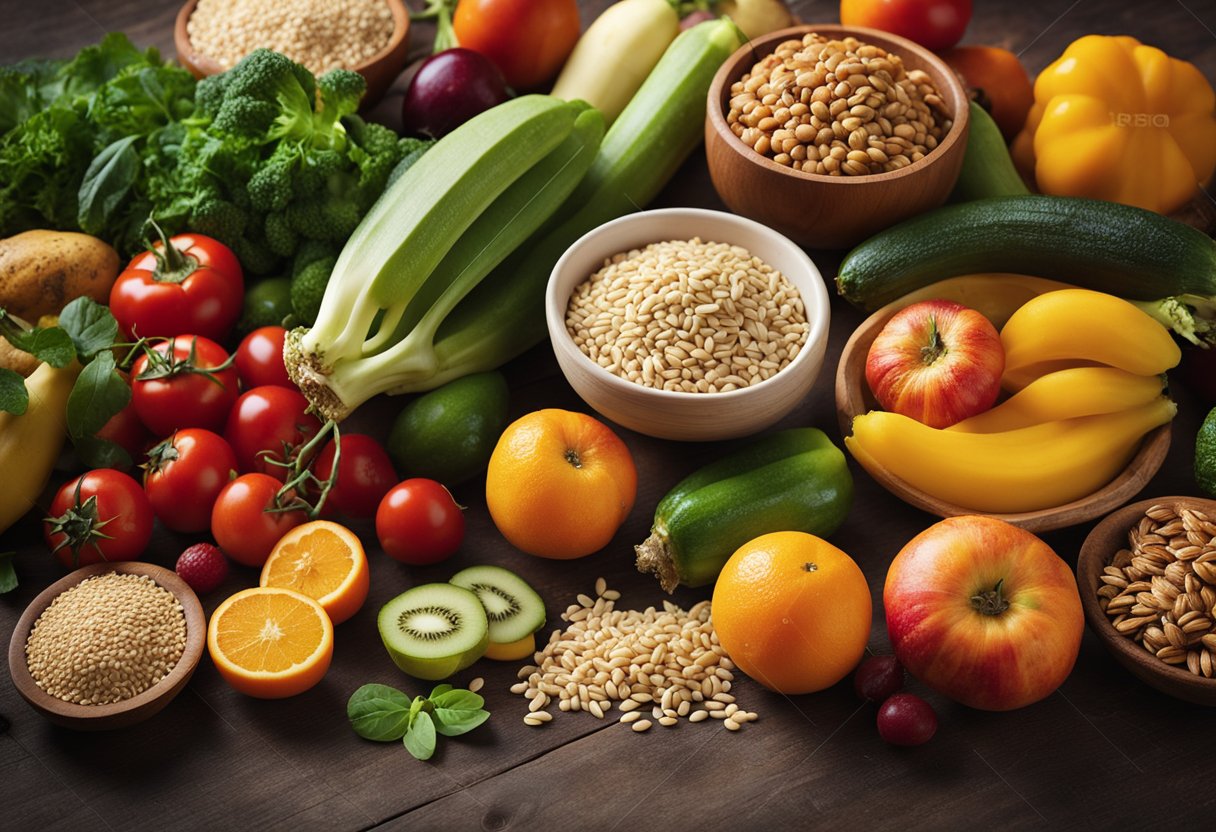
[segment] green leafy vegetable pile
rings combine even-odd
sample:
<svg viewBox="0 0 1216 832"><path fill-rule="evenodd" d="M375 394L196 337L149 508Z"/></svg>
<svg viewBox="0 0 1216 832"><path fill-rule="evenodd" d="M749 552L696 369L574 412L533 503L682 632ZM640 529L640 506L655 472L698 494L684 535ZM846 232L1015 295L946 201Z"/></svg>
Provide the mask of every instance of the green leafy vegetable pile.
<svg viewBox="0 0 1216 832"><path fill-rule="evenodd" d="M480 695L448 684L438 685L427 698L420 695L411 700L407 695L393 687L377 684L366 684L355 691L348 703L348 717L356 733L366 739L383 742L401 740L413 756L421 760L428 760L435 750L437 735L457 736L477 728L491 715L483 709L484 701Z"/></svg>

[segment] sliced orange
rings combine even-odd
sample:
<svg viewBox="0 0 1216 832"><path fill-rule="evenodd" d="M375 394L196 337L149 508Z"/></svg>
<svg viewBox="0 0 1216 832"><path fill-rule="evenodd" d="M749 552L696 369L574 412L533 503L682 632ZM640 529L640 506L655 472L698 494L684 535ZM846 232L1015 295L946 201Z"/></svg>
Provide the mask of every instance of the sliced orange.
<svg viewBox="0 0 1216 832"><path fill-rule="evenodd" d="M333 650L333 625L325 611L315 600L288 588L257 587L241 591L224 600L213 614L208 625L207 644L211 659L223 678L237 691L257 698L282 698L302 693L317 684L329 669Z"/></svg>
<svg viewBox="0 0 1216 832"><path fill-rule="evenodd" d="M259 586L292 589L316 600L327 613L334 624L339 624L353 616L363 606L369 591L369 569L363 546L356 535L340 524L320 519L290 529L278 542L262 568Z"/></svg>

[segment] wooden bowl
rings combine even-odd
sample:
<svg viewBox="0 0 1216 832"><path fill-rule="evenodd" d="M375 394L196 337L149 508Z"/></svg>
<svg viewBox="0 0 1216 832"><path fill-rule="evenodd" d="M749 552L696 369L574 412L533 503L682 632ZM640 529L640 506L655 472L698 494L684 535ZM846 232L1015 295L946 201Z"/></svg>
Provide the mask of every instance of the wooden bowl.
<svg viewBox="0 0 1216 832"><path fill-rule="evenodd" d="M1134 457L1117 477L1098 491L1067 504L1035 511L990 515L1033 532L1041 532L1068 527L1100 516L1119 507L1138 493L1161 467L1168 451L1171 439L1170 424L1153 429L1146 435ZM865 365L870 346L891 317L906 304L897 300L873 313L855 330L843 349L835 380L835 390L838 418L842 436L850 436L854 417L880 408L865 380ZM985 513L944 501L925 493L883 469L867 469L871 476L888 491L911 505L940 517Z"/></svg>
<svg viewBox="0 0 1216 832"><path fill-rule="evenodd" d="M1189 497L1161 497L1131 504L1113 513L1096 525L1084 542L1077 559L1076 575L1085 616L1090 627L1117 661L1145 683L1171 696L1200 705L1216 706L1216 680L1194 675L1183 667L1169 665L1148 653L1134 641L1118 633L1099 605L1097 593L1104 567L1108 566L1118 550L1128 545L1128 532L1153 504L1175 504L1201 511L1210 517L1216 517L1216 501Z"/></svg>
<svg viewBox="0 0 1216 832"><path fill-rule="evenodd" d="M185 686L200 661L206 638L206 619L198 598L186 583L172 571L153 564L132 561L94 564L77 569L49 586L30 603L16 624L9 644L8 663L14 687L31 706L52 722L72 729L89 731L122 728L141 722L162 710ZM186 642L182 657L166 677L152 687L129 699L117 703L93 706L70 703L50 695L37 685L28 669L25 647L35 621L58 595L86 579L107 572L148 576L175 596L183 608L186 624Z"/></svg>
<svg viewBox="0 0 1216 832"><path fill-rule="evenodd" d="M879 30L830 24L814 24L783 29L758 38L736 51L717 72L708 93L705 139L708 166L716 192L733 212L758 220L808 248L844 249L898 222L941 205L951 191L961 169L969 127L969 104L966 89L955 73L936 55L911 41ZM730 131L726 121L731 85L785 40L799 39L809 31L832 37L852 36L900 56L907 69L921 69L930 76L954 119L952 127L937 148L918 161L899 170L863 176L828 176L795 171L755 152Z"/></svg>
<svg viewBox="0 0 1216 832"><path fill-rule="evenodd" d="M569 248L553 269L547 288L545 304L548 331L558 363L571 386L595 410L623 427L654 437L686 441L709 441L750 435L771 426L798 405L810 391L821 368L826 350L830 314L828 297L821 274L805 252L788 239L758 223L723 212L689 208L674 208L635 213L613 220L587 233ZM694 238L743 246L752 254L780 271L800 292L810 326L804 346L791 363L763 382L738 390L716 393L673 392L650 388L621 378L596 364L576 346L565 326L566 307L574 289L602 266L607 257L660 241Z"/></svg>
<svg viewBox="0 0 1216 832"><path fill-rule="evenodd" d="M367 83L367 90L361 103L361 109L377 103L405 66L409 47L408 33L410 24L409 11L400 0L385 0L392 12L394 28L388 44L361 64L351 68L364 76ZM187 0L175 18L174 39L178 61L198 79L226 71L219 63L195 49L189 38L187 24L199 0Z"/></svg>

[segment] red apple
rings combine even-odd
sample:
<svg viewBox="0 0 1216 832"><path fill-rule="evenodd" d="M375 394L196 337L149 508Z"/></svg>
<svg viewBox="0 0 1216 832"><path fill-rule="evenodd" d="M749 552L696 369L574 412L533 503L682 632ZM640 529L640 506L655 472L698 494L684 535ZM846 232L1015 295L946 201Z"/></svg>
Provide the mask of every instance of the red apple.
<svg viewBox="0 0 1216 832"><path fill-rule="evenodd" d="M990 321L977 311L948 300L929 300L913 304L896 313L877 336L868 352L865 371L867 383L883 409L903 415L935 428L944 428L991 408L998 396L1005 360L999 334Z"/></svg>
<svg viewBox="0 0 1216 832"><path fill-rule="evenodd" d="M911 674L941 693L973 708L998 711L1022 707L1049 696L1069 674L1077 657L1084 624L1081 602L1072 572L1047 544L1027 531L989 516L963 516L946 519L921 532L900 551L889 567L884 590L884 605L890 639L896 656Z"/></svg>

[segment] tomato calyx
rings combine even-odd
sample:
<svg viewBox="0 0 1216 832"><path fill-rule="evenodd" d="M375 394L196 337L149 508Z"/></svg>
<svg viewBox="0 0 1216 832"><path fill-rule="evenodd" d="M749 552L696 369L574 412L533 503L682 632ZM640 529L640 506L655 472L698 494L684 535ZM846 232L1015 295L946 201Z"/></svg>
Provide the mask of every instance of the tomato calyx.
<svg viewBox="0 0 1216 832"><path fill-rule="evenodd" d="M223 387L223 381L218 378L217 374L231 367L235 360L235 355L229 355L227 359L215 366L203 367L198 365L197 346L197 335L191 338L190 350L185 358L178 359L173 348L173 339L168 339L169 349L163 352L147 348L146 344L140 344L147 358L147 365L136 377L137 381L171 378L175 376L190 373L202 375L212 382Z"/></svg>
<svg viewBox="0 0 1216 832"><path fill-rule="evenodd" d="M198 260L174 245L154 219L149 218L145 230L150 226L156 233L163 247L159 249L152 243L149 248L156 260L156 268L151 272L154 282L180 284L199 268Z"/></svg>
<svg viewBox="0 0 1216 832"><path fill-rule="evenodd" d="M1009 608L1009 602L1003 597L1003 578L998 580L993 589L978 593L970 599L971 607L982 615L999 616Z"/></svg>
<svg viewBox="0 0 1216 832"><path fill-rule="evenodd" d="M310 519L317 519L322 513L325 503L337 480L341 455L340 432L334 420L327 420L316 434L298 447L284 441L282 459L276 459L267 452L262 453L266 463L288 469L286 480L275 496L271 506L264 510L268 513L282 513L294 511L305 511ZM332 431L333 435L334 453L330 475L323 480L316 476L312 468L318 455L316 451Z"/></svg>
<svg viewBox="0 0 1216 832"><path fill-rule="evenodd" d="M176 448L174 443L177 435L175 431L171 436L152 447L147 453L148 461L139 466L150 474L160 473L170 462L180 459L180 453Z"/></svg>
<svg viewBox="0 0 1216 832"><path fill-rule="evenodd" d="M96 549L102 560L107 560L97 541L114 539L101 530L115 518L101 519L97 506L98 498L94 494L81 503L81 478L76 485L74 496L74 504L58 517L45 517L45 522L49 524L51 535L62 534L63 538L50 550L54 554L67 547L72 553L74 569L79 565L80 555L87 545L91 545Z"/></svg>

